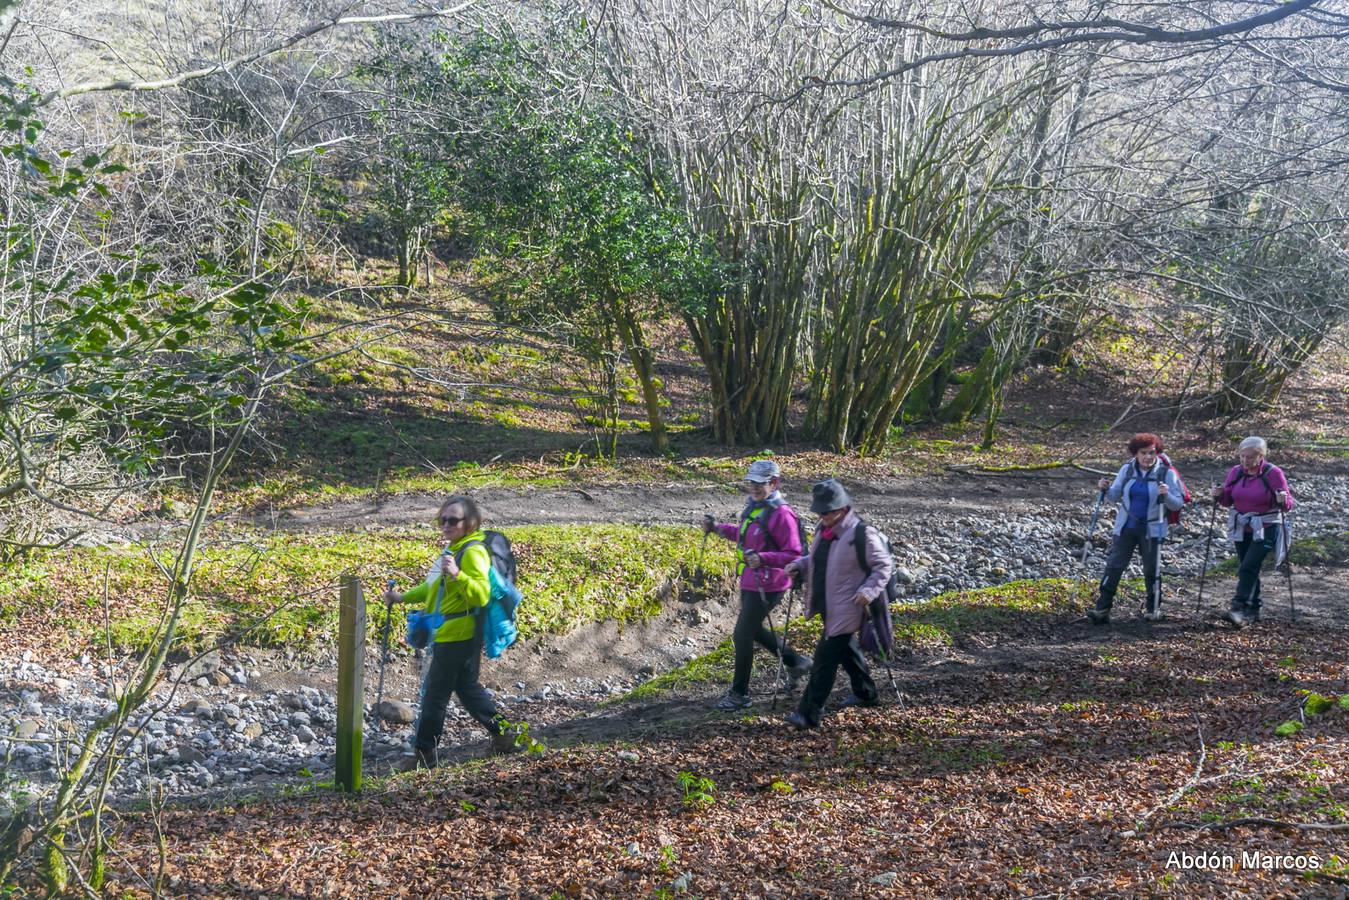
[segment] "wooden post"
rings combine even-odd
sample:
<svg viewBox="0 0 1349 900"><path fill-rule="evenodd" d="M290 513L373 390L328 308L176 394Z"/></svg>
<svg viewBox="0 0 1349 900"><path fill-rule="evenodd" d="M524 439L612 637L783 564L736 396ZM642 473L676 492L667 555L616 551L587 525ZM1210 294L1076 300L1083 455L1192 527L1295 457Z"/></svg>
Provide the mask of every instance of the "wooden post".
<svg viewBox="0 0 1349 900"><path fill-rule="evenodd" d="M341 579L336 728L336 783L343 791L356 792L360 790L363 746L364 698L363 678L366 632L365 604L361 582L355 575L344 574Z"/></svg>

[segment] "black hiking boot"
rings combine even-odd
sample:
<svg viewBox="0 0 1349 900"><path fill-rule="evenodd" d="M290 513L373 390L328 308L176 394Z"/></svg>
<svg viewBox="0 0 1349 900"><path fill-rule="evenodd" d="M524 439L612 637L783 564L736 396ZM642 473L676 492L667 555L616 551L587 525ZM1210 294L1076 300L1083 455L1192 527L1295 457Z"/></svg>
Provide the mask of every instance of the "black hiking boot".
<svg viewBox="0 0 1349 900"><path fill-rule="evenodd" d="M399 772L407 772L422 769L434 769L437 765L437 754L435 749L428 750L416 749L412 754L404 757L396 764L395 769Z"/></svg>
<svg viewBox="0 0 1349 900"><path fill-rule="evenodd" d="M1238 629L1250 624L1258 618L1251 615L1245 603L1233 602L1230 610L1224 614L1224 618Z"/></svg>
<svg viewBox="0 0 1349 900"><path fill-rule="evenodd" d="M787 667L787 672L790 680L794 683L809 675L813 663L811 658L804 655L799 655L797 664Z"/></svg>
<svg viewBox="0 0 1349 900"><path fill-rule="evenodd" d="M799 710L788 713L785 717L785 721L798 730L804 731L815 728Z"/></svg>
<svg viewBox="0 0 1349 900"><path fill-rule="evenodd" d="M879 698L867 699L861 698L854 694L850 693L840 701L840 708L858 707L869 708L879 707L880 703Z"/></svg>
<svg viewBox="0 0 1349 900"><path fill-rule="evenodd" d="M517 731L508 728L491 736L491 750L494 755L509 755L522 752L527 748L518 739Z"/></svg>
<svg viewBox="0 0 1349 900"><path fill-rule="evenodd" d="M1096 608L1087 611L1086 615L1091 624L1101 626L1109 624L1110 616L1110 607L1104 608Z"/></svg>

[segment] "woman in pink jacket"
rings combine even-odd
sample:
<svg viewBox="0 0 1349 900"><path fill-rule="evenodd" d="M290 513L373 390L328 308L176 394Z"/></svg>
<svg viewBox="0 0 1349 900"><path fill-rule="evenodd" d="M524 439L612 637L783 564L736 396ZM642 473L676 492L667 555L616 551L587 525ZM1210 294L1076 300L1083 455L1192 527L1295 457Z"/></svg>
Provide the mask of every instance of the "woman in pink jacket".
<svg viewBox="0 0 1349 900"><path fill-rule="evenodd" d="M740 610L733 632L733 643L735 655L733 680L729 691L714 705L717 709L732 711L750 706L749 683L755 643L759 644L781 659L793 680L810 671L811 660L790 648L776 633L765 626L765 621L792 584L783 567L800 556L803 551L797 515L780 495L780 467L772 460L757 460L751 464L744 481L748 499L737 523L716 523L712 516L705 516L702 525L705 533L714 532L737 544L741 593Z"/></svg>
<svg viewBox="0 0 1349 900"><path fill-rule="evenodd" d="M1289 546L1289 539L1283 514L1294 506L1286 476L1280 468L1267 462L1268 447L1264 439L1252 436L1242 441L1238 449L1240 463L1230 470L1222 486L1213 487L1213 499L1229 509L1228 530L1239 560L1238 585L1226 618L1238 628L1259 621L1261 601L1260 565L1269 553L1274 552L1276 566L1283 562Z"/></svg>

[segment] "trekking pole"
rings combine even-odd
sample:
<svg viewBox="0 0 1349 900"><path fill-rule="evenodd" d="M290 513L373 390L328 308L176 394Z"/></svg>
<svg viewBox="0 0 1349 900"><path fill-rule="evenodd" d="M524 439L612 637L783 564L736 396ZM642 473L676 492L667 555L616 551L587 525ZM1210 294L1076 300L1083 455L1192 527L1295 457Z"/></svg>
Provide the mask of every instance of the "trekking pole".
<svg viewBox="0 0 1349 900"><path fill-rule="evenodd" d="M783 633L781 638L782 648L779 653L780 663L788 645L788 635L793 602L796 589L789 586L787 607L785 612ZM776 711L777 691L776 685L770 709ZM786 679L785 672L785 666L780 671L779 683L785 683Z"/></svg>
<svg viewBox="0 0 1349 900"><path fill-rule="evenodd" d="M711 531L705 528L701 542L700 550L697 563L695 568L694 579L695 586L701 588L704 580L703 566L707 543L710 535ZM712 517L705 515L704 521Z"/></svg>
<svg viewBox="0 0 1349 900"><path fill-rule="evenodd" d="M771 708L775 708L778 692L786 678L784 650L784 642L778 637L774 628L771 611L766 601L766 596L763 586L763 572L762 557L760 556L760 565L756 569L756 578L758 586L758 594L761 602L761 606L765 611L770 633L774 636L779 663L778 676L775 680Z"/></svg>
<svg viewBox="0 0 1349 900"><path fill-rule="evenodd" d="M1099 494L1091 517L1082 555L1081 562L1085 565L1091 545L1095 527L1097 522L1102 504L1106 496L1106 490L1101 490Z"/></svg>
<svg viewBox="0 0 1349 900"><path fill-rule="evenodd" d="M392 602L386 599L385 609L386 615L381 642L381 650L379 674L375 707L376 729L381 731L383 718L380 711L386 666L389 656ZM394 579L389 578L386 585L389 592L394 590L396 583Z"/></svg>
<svg viewBox="0 0 1349 900"><path fill-rule="evenodd" d="M1284 557L1282 565L1286 578L1289 600L1291 622L1296 623L1296 612L1292 584L1291 559L1291 541L1286 522L1285 510L1281 505L1280 510L1280 540L1284 553Z"/></svg>
<svg viewBox="0 0 1349 900"><path fill-rule="evenodd" d="M1213 538L1213 532L1216 525L1217 512L1219 505L1217 501L1212 501L1212 509L1209 522L1204 561L1201 570L1201 574L1195 610L1195 615L1197 619L1201 612L1205 585L1206 571L1210 561Z"/></svg>
<svg viewBox="0 0 1349 900"><path fill-rule="evenodd" d="M888 657L884 650L878 649L876 655L887 674L888 679L896 696L897 701L902 709L905 705L902 696L895 681ZM871 619L871 615L869 607L863 607L862 615L864 623Z"/></svg>

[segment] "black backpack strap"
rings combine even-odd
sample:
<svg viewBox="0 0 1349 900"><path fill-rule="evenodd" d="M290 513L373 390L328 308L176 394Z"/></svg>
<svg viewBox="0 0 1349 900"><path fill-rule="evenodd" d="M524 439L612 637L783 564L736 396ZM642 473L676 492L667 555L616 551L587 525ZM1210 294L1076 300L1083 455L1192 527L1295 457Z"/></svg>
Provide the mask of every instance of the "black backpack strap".
<svg viewBox="0 0 1349 900"><path fill-rule="evenodd" d="M764 548L771 552L775 552L781 549L779 546L768 525L770 519L777 511L785 506L785 503L764 512L758 518L759 526L763 534L766 541L770 546Z"/></svg>
<svg viewBox="0 0 1349 900"><path fill-rule="evenodd" d="M778 552L781 548L769 528L768 523L771 517L780 509L784 508L788 505L784 502L763 512L758 516L748 520L740 529L738 543L742 543L744 535L751 524L758 524L769 546L763 549L773 552ZM809 549L803 546L803 552Z"/></svg>
<svg viewBox="0 0 1349 900"><path fill-rule="evenodd" d="M854 537L853 542L859 567L869 576L872 572L872 568L869 563L866 557L866 530L867 526L865 521L860 519L854 530Z"/></svg>
<svg viewBox="0 0 1349 900"><path fill-rule="evenodd" d="M1270 497L1270 507L1277 505L1277 494L1272 487L1267 474L1273 466L1266 461L1262 466L1259 476L1267 491Z"/></svg>
<svg viewBox="0 0 1349 900"><path fill-rule="evenodd" d="M479 545L483 546L488 550L489 556L489 565L491 561L491 551L484 541L480 540L474 540L466 543L457 550L454 554L455 560L457 565L461 565L463 556L469 548L475 545Z"/></svg>

